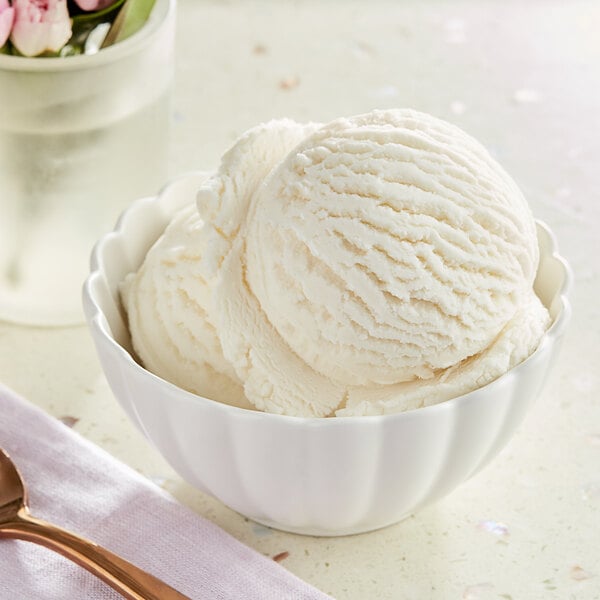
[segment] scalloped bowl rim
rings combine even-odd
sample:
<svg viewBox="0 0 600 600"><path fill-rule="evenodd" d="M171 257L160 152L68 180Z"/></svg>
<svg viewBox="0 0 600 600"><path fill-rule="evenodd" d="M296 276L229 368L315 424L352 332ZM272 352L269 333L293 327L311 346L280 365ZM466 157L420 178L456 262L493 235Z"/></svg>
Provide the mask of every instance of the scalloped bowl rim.
<svg viewBox="0 0 600 600"><path fill-rule="evenodd" d="M568 297L572 285L573 275L568 262L559 254L557 240L551 229L543 222L537 219L536 224L547 236L550 243L548 257L557 261L563 269L563 281L555 296L560 300L560 310L535 351L523 361L502 375L487 384L469 392L438 403L401 412L377 415L326 417L305 417L285 415L242 408L224 403L192 393L158 376L146 369L134 359L130 352L119 343L111 332L109 322L102 307L102 300L98 299L95 293L95 282L103 277L104 254L107 244L114 238L125 239L130 215L139 211L159 206L161 197L174 185L187 177L194 176L199 173L193 172L182 175L168 183L156 196L141 198L135 201L122 212L113 230L99 239L92 251L90 272L83 286L83 303L87 321L92 333L96 334L133 369L144 376L151 379L156 387L165 387L178 393L178 399L192 403L207 403L214 409L231 413L232 416L292 423L298 426L339 427L348 422L357 423L375 423L382 421L405 420L432 414L441 411L453 410L459 405L469 403L488 390L503 384L506 379L517 375L535 360L545 346L555 342L562 334L571 316L571 307Z"/></svg>

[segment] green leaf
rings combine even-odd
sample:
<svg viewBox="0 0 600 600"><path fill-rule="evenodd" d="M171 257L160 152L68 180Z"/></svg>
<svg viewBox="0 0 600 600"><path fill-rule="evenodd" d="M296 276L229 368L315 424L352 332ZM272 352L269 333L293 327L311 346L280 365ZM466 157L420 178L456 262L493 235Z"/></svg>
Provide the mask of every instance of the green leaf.
<svg viewBox="0 0 600 600"><path fill-rule="evenodd" d="M126 0L116 0L113 4L99 11L80 13L72 16L73 28L85 24L93 23L94 24L102 22L109 22L114 18L119 8L124 4Z"/></svg>
<svg viewBox="0 0 600 600"><path fill-rule="evenodd" d="M95 28L104 23L111 24L118 14L120 9L127 0L116 0L113 4L99 11L75 14L72 18L72 35L67 44L58 54L62 57L66 57L85 53L85 46L89 35Z"/></svg>
<svg viewBox="0 0 600 600"><path fill-rule="evenodd" d="M103 47L117 43L129 37L141 29L147 21L155 4L155 0L126 0L115 20L104 42Z"/></svg>

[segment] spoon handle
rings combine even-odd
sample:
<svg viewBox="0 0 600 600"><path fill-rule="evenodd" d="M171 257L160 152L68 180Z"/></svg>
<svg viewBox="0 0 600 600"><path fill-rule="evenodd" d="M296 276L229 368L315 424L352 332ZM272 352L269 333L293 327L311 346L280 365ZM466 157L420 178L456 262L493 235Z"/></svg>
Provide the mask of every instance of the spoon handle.
<svg viewBox="0 0 600 600"><path fill-rule="evenodd" d="M9 537L33 542L55 551L76 563L98 577L128 600L191 600L157 578L98 545L56 526L31 516L24 511L20 511L16 519L10 523L3 523L0 532L0 537Z"/></svg>

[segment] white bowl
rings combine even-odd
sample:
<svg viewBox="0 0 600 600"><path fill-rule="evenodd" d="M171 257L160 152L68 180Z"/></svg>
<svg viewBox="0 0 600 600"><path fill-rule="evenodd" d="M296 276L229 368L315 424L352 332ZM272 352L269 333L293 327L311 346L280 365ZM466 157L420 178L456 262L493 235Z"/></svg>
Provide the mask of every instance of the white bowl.
<svg viewBox="0 0 600 600"><path fill-rule="evenodd" d="M94 250L90 274L83 291L84 309L104 371L114 393L132 420L186 481L251 519L286 531L317 535L343 535L368 531L397 522L420 508L444 496L487 464L506 444L540 390L555 357L571 311L566 295L571 277L567 263L557 254L554 237L545 225L537 223L541 257L535 290L552 315L553 323L535 353L517 367L481 389L437 405L394 415L319 419L288 417L233 407L189 393L145 370L132 356L131 343L117 289L124 276L139 267L147 251L177 209L194 199L196 190L206 174L194 173L174 181L157 197L138 200L122 216L113 232L100 239Z"/></svg>

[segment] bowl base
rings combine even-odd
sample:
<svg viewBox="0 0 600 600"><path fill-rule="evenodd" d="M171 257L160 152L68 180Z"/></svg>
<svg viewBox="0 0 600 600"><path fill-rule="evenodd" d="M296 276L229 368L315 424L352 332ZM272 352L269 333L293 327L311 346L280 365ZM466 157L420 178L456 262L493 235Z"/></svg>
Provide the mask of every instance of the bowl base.
<svg viewBox="0 0 600 600"><path fill-rule="evenodd" d="M367 533L388 527L396 524L411 516L414 513L408 513L398 518L396 518L389 522L376 524L367 524L365 523L350 527L339 529L329 529L321 527L305 526L296 527L274 522L267 519L261 519L253 517L247 517L253 521L269 528L284 532L317 537L339 537L355 535Z"/></svg>

